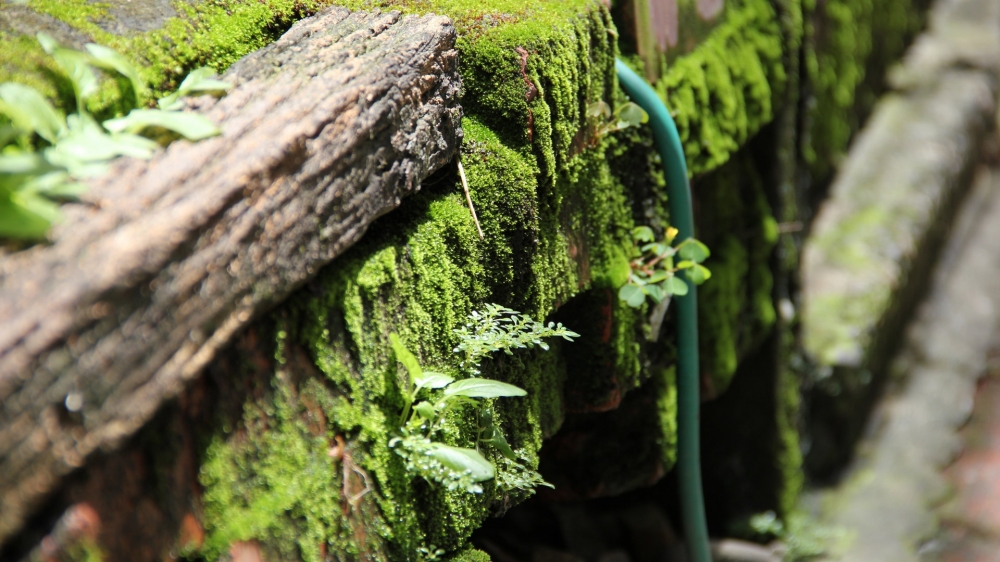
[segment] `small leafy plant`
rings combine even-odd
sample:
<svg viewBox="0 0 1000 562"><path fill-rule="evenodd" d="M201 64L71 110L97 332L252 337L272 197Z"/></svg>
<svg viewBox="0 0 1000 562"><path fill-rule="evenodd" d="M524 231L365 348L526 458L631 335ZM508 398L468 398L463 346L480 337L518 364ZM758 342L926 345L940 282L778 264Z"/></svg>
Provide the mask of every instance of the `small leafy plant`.
<svg viewBox="0 0 1000 562"><path fill-rule="evenodd" d="M783 559L792 562L803 562L820 558L826 559L850 544L851 535L847 529L822 523L803 513L791 513L783 522L772 510L752 516L749 520L749 528L760 538L767 540L776 539L783 543L784 555Z"/></svg>
<svg viewBox="0 0 1000 562"><path fill-rule="evenodd" d="M618 106L613 111L609 104L602 100L587 105L587 116L598 120L597 128L594 134L596 139L615 131L622 130L648 122L648 114L638 105L633 102L627 102Z"/></svg>
<svg viewBox="0 0 1000 562"><path fill-rule="evenodd" d="M681 270L693 284L699 285L710 278L711 272L701 264L710 254L709 249L701 242L691 237L672 247L678 232L676 228L668 228L662 241L656 242L652 229L646 226L635 227L632 232L635 245L634 257L630 262L631 272L626 283L619 290L619 298L634 308L640 308L648 296L656 304L673 295L681 296L688 293L688 285L677 275Z"/></svg>
<svg viewBox="0 0 1000 562"><path fill-rule="evenodd" d="M0 121L0 237L35 239L43 237L52 223L60 219L57 201L75 199L84 189L78 180L104 173L108 162L120 156L148 159L160 144L138 133L165 131L194 141L220 134L219 129L204 116L183 112L179 97L197 92L225 91L232 85L213 78L214 71L203 67L190 73L177 92L159 100L159 109L138 108L146 89L137 69L122 55L107 47L91 43L82 51L66 48L46 33L39 33L36 38L72 84L75 100L75 113L65 115L49 103L40 92L29 86L11 82L0 84L0 112L8 122ZM98 92L100 83L95 68L122 77L127 83L132 109L126 116L99 122L87 111L87 100Z"/></svg>
<svg viewBox="0 0 1000 562"><path fill-rule="evenodd" d="M488 304L483 312L473 311L466 325L456 330L461 342L453 351L462 355L460 369L466 377L458 379L448 374L423 369L416 357L405 347L397 334L389 334L396 359L408 372L408 382L403 391L404 407L399 420L399 434L388 442L405 460L408 470L452 490L464 490L470 493L482 493L481 482L496 478L499 488L508 491L518 489L530 492L539 485L551 486L536 472L526 466L509 444L496 421L491 399L525 396L526 391L514 385L480 377L481 361L497 350L512 355L514 349L538 347L549 350L543 338L560 337L570 341L579 335L556 323L542 324L519 312L494 304ZM440 441L448 413L464 407L472 407L476 412L477 432L474 447L453 446ZM487 456L498 459L499 472Z"/></svg>

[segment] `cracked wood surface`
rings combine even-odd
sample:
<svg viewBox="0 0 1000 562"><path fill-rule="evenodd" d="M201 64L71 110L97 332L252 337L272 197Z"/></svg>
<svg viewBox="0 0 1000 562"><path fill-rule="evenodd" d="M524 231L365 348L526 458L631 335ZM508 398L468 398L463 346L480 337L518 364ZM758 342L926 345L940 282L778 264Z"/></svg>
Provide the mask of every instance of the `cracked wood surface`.
<svg viewBox="0 0 1000 562"><path fill-rule="evenodd" d="M419 188L421 181L453 158L461 138L455 31L449 19L440 16L402 17L395 13L366 14L335 7L298 23L276 43L237 62L224 77L237 85L221 100L205 97L188 100L188 106L220 124L223 135L194 144L179 140L147 162L123 158L91 185L84 203L65 206L66 220L50 233L50 243L0 257L0 542L18 530L46 494L94 451L112 449L143 425L164 401L173 397L258 313L274 305L361 237L369 224Z"/></svg>

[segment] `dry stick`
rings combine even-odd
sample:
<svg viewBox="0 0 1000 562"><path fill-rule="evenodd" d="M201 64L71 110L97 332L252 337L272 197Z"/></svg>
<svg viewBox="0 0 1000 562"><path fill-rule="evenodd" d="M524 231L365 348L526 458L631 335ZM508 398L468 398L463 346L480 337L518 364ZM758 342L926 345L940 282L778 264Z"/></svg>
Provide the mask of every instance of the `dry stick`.
<svg viewBox="0 0 1000 562"><path fill-rule="evenodd" d="M473 205L467 181L461 161L459 156L458 161L458 169L466 198L474 221L481 239L484 239L484 235L477 217L477 215Z"/></svg>

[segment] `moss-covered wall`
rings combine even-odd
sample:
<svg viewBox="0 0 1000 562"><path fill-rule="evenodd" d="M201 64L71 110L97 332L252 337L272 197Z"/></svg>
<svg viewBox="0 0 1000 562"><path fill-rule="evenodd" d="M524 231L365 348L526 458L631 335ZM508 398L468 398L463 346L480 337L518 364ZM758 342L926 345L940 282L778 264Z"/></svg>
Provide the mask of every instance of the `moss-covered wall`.
<svg viewBox="0 0 1000 562"><path fill-rule="evenodd" d="M908 41L922 27L929 0L805 0L807 40L804 61L807 78L806 119L802 150L809 169L819 184L828 179L839 160L846 151L849 140L873 107L877 96L883 91L886 70L901 56Z"/></svg>
<svg viewBox="0 0 1000 562"><path fill-rule="evenodd" d="M205 64L221 69L277 37L294 21L332 2L358 8L444 13L455 18L464 90L464 140L461 157L484 234L480 240L454 169L441 171L397 211L377 221L365 238L253 331L255 353L223 370L245 385L235 412L226 409L199 430L195 454L199 484L189 500L203 533L198 540L178 539L175 551L192 558L223 559L233 544L254 543L270 559L432 559L436 549L468 561L483 556L467 550L469 536L487 518L525 499L486 483L482 495L449 492L406 473L402 459L388 445L403 403L399 388L404 376L388 346L389 332L397 332L428 368L455 370L455 329L481 304L494 301L543 319L558 319L581 334L579 341L498 358L486 365L485 375L522 386L529 395L496 402L497 414L512 446L532 466L539 462L559 487L554 497L584 498L612 494L653 482L669 470L675 460L674 335L669 316L658 341L648 341L647 307L633 311L614 295L628 274L629 231L639 223L662 231L669 224L662 169L646 128L597 135L601 123L586 114L588 105L602 100L614 106L625 101L613 75L618 33L607 6L592 0L479 1L465 0L277 0L149 1L146 13L126 2L32 0L0 9L0 79L30 82L55 99L69 93L25 29L46 29L72 46L93 41L113 46L143 65L156 93L171 89L188 69ZM805 156L817 167L840 148L857 122L838 117L857 107L839 76L861 83L858 68L881 68L889 58L866 44L852 46L843 38L878 30L887 48L898 50L915 19L900 0L883 22L866 0L829 0L805 27L798 0L727 0L718 24L682 57L662 57L655 87L663 94L679 127L693 180L699 235L711 246L713 278L699 291L704 398L723 395L744 358L787 348L788 324L775 318L775 295L785 296L789 258L773 259L780 223L795 218L796 211L780 184L796 174L786 154L794 147L799 85L805 80L818 101ZM752 505L787 512L797 490L799 461L794 423L797 383L784 368L765 381L771 401L739 410L761 418L767 446L745 454L773 454L768 493ZM456 445L470 444L470 412L450 417L447 436ZM790 138L746 146L781 114ZM113 114L120 93L112 87L95 101L94 111ZM798 64L804 32L811 39L804 78ZM608 431L641 427L625 440ZM630 64L643 65L634 53L625 53ZM783 172L770 170L785 155Z"/></svg>

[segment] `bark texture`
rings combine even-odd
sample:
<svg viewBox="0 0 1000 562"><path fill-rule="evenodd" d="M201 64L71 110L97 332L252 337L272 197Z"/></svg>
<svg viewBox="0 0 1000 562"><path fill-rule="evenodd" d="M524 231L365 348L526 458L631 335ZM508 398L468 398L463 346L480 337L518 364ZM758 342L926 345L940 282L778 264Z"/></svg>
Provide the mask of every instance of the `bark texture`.
<svg viewBox="0 0 1000 562"><path fill-rule="evenodd" d="M421 180L453 158L461 138L455 29L446 17L367 14L334 7L299 23L274 44L239 61L224 77L237 85L221 100L203 96L187 103L221 125L223 135L196 144L177 141L150 161L120 160L109 174L94 182L84 204L68 207L66 220L52 231L50 243L0 258L0 542L18 530L31 510L59 481L97 449L110 450L143 425L164 401L176 395L254 315L269 308L361 237L370 223L419 188Z"/></svg>

